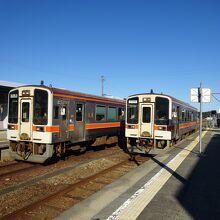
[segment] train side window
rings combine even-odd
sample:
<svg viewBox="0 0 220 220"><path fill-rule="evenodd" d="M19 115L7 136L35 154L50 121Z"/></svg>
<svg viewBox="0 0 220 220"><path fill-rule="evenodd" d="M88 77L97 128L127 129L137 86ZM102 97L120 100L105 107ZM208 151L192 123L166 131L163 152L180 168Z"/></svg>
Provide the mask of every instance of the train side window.
<svg viewBox="0 0 220 220"><path fill-rule="evenodd" d="M188 121L188 110L186 110L186 112L185 119L186 117L185 121Z"/></svg>
<svg viewBox="0 0 220 220"><path fill-rule="evenodd" d="M180 108L181 107L177 106L177 119L179 123L181 121L180 114Z"/></svg>
<svg viewBox="0 0 220 220"><path fill-rule="evenodd" d="M97 105L96 108L96 121L105 121L106 115L106 107L104 106Z"/></svg>
<svg viewBox="0 0 220 220"><path fill-rule="evenodd" d="M195 121L194 120L194 117L193 112L190 112L191 122Z"/></svg>
<svg viewBox="0 0 220 220"><path fill-rule="evenodd" d="M182 122L186 121L185 120L185 109L183 109L182 112L182 116L181 119L182 117Z"/></svg>
<svg viewBox="0 0 220 220"><path fill-rule="evenodd" d="M81 104L76 104L76 121L82 121L83 117L83 105Z"/></svg>
<svg viewBox="0 0 220 220"><path fill-rule="evenodd" d="M122 108L118 108L118 120L124 120L124 109Z"/></svg>
<svg viewBox="0 0 220 220"><path fill-rule="evenodd" d="M177 118L177 108L176 110L175 106L173 106L172 111L172 118Z"/></svg>
<svg viewBox="0 0 220 220"><path fill-rule="evenodd" d="M117 118L117 109L114 107L108 107L108 113L107 120L111 121L115 121Z"/></svg>
<svg viewBox="0 0 220 220"><path fill-rule="evenodd" d="M54 119L58 119L59 117L59 106L54 106L54 110L53 115L54 113Z"/></svg>

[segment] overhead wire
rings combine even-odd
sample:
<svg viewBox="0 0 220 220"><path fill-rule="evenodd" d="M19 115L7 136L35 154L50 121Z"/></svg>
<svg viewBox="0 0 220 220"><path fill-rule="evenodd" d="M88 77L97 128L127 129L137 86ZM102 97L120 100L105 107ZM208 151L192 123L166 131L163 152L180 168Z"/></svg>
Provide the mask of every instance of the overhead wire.
<svg viewBox="0 0 220 220"><path fill-rule="evenodd" d="M212 94L213 98L220 103L220 100L217 98Z"/></svg>

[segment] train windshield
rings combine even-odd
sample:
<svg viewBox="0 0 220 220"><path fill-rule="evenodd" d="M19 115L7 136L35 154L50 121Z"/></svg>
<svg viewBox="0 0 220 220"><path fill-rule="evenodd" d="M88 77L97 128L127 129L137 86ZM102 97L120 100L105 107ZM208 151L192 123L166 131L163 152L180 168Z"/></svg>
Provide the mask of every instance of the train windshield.
<svg viewBox="0 0 220 220"><path fill-rule="evenodd" d="M18 123L18 90L16 90L12 92L9 95L9 109L8 122L11 123Z"/></svg>
<svg viewBox="0 0 220 220"><path fill-rule="evenodd" d="M46 125L48 121L48 92L43 90L35 89L34 94L34 112L33 123L36 125Z"/></svg>
<svg viewBox="0 0 220 220"><path fill-rule="evenodd" d="M169 116L169 100L167 98L157 97L156 96L155 102L156 102L155 119L155 124L160 125L166 125L168 124Z"/></svg>
<svg viewBox="0 0 220 220"><path fill-rule="evenodd" d="M138 98L130 98L132 99L128 99L127 104L127 123L133 124L137 124L138 122Z"/></svg>

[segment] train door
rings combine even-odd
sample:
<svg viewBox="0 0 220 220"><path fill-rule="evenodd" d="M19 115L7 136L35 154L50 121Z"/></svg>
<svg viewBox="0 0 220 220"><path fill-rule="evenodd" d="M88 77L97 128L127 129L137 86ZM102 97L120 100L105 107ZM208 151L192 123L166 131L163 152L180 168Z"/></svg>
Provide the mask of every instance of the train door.
<svg viewBox="0 0 220 220"><path fill-rule="evenodd" d="M140 131L140 135L144 137L153 137L153 121L154 123L153 116L153 105L151 104L142 104L141 107L141 112Z"/></svg>
<svg viewBox="0 0 220 220"><path fill-rule="evenodd" d="M75 115L75 124L74 137L74 141L76 141L76 142L84 140L85 124L85 104L80 102L76 102L76 106L75 110L76 108Z"/></svg>
<svg viewBox="0 0 220 220"><path fill-rule="evenodd" d="M68 139L69 137L69 103L67 102L61 104L60 112L61 116L60 131L61 141L64 141Z"/></svg>
<svg viewBox="0 0 220 220"><path fill-rule="evenodd" d="M21 139L26 140L31 140L32 138L32 117L33 119L31 99L21 99L20 106L21 117L20 128L20 135Z"/></svg>
<svg viewBox="0 0 220 220"><path fill-rule="evenodd" d="M179 131L180 117L180 106L177 106L177 116L176 129L176 139L178 139L180 134L179 135Z"/></svg>

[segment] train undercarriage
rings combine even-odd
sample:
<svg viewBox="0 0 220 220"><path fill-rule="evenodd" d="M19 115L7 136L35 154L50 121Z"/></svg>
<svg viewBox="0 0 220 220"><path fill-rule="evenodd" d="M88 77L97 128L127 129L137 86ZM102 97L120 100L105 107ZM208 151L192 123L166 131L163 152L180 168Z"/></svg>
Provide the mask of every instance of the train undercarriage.
<svg viewBox="0 0 220 220"><path fill-rule="evenodd" d="M52 144L36 143L34 143L30 141L22 141L18 142L14 141L10 141L10 145L11 153L12 157L18 160L21 160L34 162L39 163L43 163L50 160L52 157L60 158L64 157L66 152L75 151L82 153L86 151L88 146L93 147L104 145L110 145L118 143L118 136L101 136L91 140L77 143L73 143L69 141L56 143Z"/></svg>

